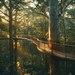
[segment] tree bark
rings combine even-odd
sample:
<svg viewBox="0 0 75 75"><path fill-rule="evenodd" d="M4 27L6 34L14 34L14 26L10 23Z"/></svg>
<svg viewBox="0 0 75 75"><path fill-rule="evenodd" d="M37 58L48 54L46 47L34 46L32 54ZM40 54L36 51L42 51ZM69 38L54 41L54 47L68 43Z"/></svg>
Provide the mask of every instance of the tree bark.
<svg viewBox="0 0 75 75"><path fill-rule="evenodd" d="M59 18L58 14L59 16L58 11L58 0L54 1L56 0L50 0L50 18L49 31L49 39L47 39L51 42L56 43L60 43L60 35L59 22ZM51 49L56 50L60 50L60 45L56 45L58 44L54 45L56 44L51 44L49 45Z"/></svg>
<svg viewBox="0 0 75 75"><path fill-rule="evenodd" d="M45 59L45 68L46 72L48 72L48 68L47 61L47 54L45 53L44 55Z"/></svg>
<svg viewBox="0 0 75 75"><path fill-rule="evenodd" d="M58 0L50 0L50 19L49 32L49 38L50 42L56 43L60 43L60 35L59 22L59 18L58 14L59 16L58 11ZM50 61L50 75L60 75L59 72L59 59L55 57L51 57L51 55L49 59ZM50 43L49 47L54 50L60 50L60 46L59 45L51 44Z"/></svg>
<svg viewBox="0 0 75 75"><path fill-rule="evenodd" d="M54 1L56 0L50 0L50 37L51 41L58 42L60 41L60 33L59 26L59 22L58 9L58 0Z"/></svg>
<svg viewBox="0 0 75 75"><path fill-rule="evenodd" d="M49 56L50 68L50 75L60 75L60 64L59 66L60 63L58 58L57 57L53 57Z"/></svg>
<svg viewBox="0 0 75 75"><path fill-rule="evenodd" d="M64 44L66 44L66 37L65 26L65 22L64 11L63 14L63 25L64 37ZM65 75L67 75L67 60L65 60ZM67 51L66 52L67 48L65 47L64 46L65 51L66 54ZM67 56L65 53L65 59Z"/></svg>

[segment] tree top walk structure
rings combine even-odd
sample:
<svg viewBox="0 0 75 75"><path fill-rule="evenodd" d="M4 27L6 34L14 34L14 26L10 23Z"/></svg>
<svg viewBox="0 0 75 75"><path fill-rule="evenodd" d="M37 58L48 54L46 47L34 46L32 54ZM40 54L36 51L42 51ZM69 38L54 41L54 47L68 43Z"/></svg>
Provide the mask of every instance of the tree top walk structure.
<svg viewBox="0 0 75 75"><path fill-rule="evenodd" d="M42 52L45 53L47 53L53 56L58 57L62 59L67 59L68 60L75 61L75 51L74 53L75 49L75 45L59 44L57 43L48 42L40 40L38 38L26 35L15 35L18 37L13 37L14 40L27 40L32 42L37 45L37 49ZM0 40L7 39L9 39L9 37L0 37ZM50 47L51 46L53 47Z"/></svg>

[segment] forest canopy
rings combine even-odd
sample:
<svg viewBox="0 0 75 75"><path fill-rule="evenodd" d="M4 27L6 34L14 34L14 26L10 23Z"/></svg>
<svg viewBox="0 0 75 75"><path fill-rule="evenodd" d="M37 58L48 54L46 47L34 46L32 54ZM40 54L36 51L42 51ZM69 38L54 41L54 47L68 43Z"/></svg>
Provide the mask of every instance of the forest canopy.
<svg viewBox="0 0 75 75"><path fill-rule="evenodd" d="M49 55L45 53L38 51L37 46L31 42L26 40L13 40L13 36L14 37L18 38L18 34L21 38L22 35L31 36L38 38L38 39L46 42L50 41L54 43L62 44L75 45L75 0L39 0L0 0L0 37L4 38L7 37L10 39L8 40L0 40L0 67L3 67L1 68L0 69L0 75L11 75L15 74L16 75L16 71L17 73L17 75L19 75L23 73L27 74L36 75L50 75L49 64ZM75 71L74 73L75 68L75 64L73 61L72 64L69 60L67 68L68 66L67 74L70 75L72 74L75 75ZM71 47L67 48L64 45L64 48L62 52L65 52L65 47L67 51L67 52L73 54L75 54L75 49ZM60 61L61 68L60 71L61 74L59 75L63 75L65 74L64 69L64 62L62 61ZM18 69L18 73L17 70L17 68ZM11 74L10 73L11 71Z"/></svg>

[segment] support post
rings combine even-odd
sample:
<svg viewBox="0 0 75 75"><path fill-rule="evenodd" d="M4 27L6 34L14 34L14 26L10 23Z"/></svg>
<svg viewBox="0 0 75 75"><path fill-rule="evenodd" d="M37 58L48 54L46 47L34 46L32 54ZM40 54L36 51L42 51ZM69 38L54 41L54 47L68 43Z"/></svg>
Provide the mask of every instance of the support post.
<svg viewBox="0 0 75 75"><path fill-rule="evenodd" d="M63 25L64 37L64 44L66 44L66 35L65 26L65 22L64 11L63 14ZM65 75L67 75L67 60L65 59ZM64 49L65 49L65 58L68 58L67 57L67 53L66 55L67 51L66 45Z"/></svg>
<svg viewBox="0 0 75 75"><path fill-rule="evenodd" d="M67 75L67 61L65 61L65 75Z"/></svg>
<svg viewBox="0 0 75 75"><path fill-rule="evenodd" d="M15 75L17 75L17 40L15 38Z"/></svg>
<svg viewBox="0 0 75 75"><path fill-rule="evenodd" d="M50 68L50 75L52 75L52 68L53 70L52 65L52 60L50 55L49 54L49 58Z"/></svg>

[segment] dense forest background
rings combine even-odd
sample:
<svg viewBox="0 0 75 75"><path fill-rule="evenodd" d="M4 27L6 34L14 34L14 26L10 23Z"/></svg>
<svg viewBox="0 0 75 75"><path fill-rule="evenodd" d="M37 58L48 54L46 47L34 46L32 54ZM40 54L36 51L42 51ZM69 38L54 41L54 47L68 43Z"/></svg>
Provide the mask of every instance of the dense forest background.
<svg viewBox="0 0 75 75"><path fill-rule="evenodd" d="M40 39L40 40L47 41L49 36L48 28L49 26L49 0L12 0L12 31L12 35L28 35L36 37ZM31 42L30 42L26 40L17 40L17 75L22 75L20 74L25 73L27 75L50 75L49 66L49 55L41 52L37 50L37 46ZM66 42L68 44L75 45L75 1L69 0L58 0L58 5L60 17L59 23L60 31L60 43L64 44ZM10 29L9 25L10 15L9 17L10 0L0 0L0 37L9 37L9 31L10 33L9 27ZM0 75L11 75L9 74L10 70L10 58L9 41L8 39L6 40L0 40ZM75 75L75 62L68 61L67 64L67 75ZM15 40L13 40L13 67L14 65L13 71L15 75L16 70L15 69ZM60 61L61 68L60 70L60 74L63 75L65 74L64 67L65 69L64 63L65 65L64 61ZM70 52L75 54L75 48L72 52L70 47ZM61 14L62 12L63 10L63 14ZM68 7L67 5L68 3ZM65 8L66 6L66 10ZM73 2L70 2L71 1Z"/></svg>

